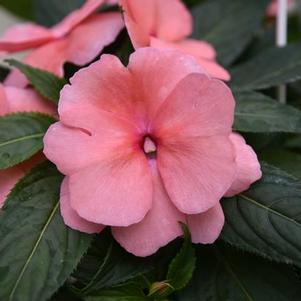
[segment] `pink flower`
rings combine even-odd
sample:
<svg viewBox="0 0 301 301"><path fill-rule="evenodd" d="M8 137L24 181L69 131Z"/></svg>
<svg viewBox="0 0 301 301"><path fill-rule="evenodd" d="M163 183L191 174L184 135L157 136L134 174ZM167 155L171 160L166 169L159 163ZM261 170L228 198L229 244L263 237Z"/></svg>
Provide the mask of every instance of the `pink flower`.
<svg viewBox="0 0 301 301"><path fill-rule="evenodd" d="M71 81L62 91L59 106L60 121L50 127L44 139L44 153L66 177L62 186L61 201L61 210L65 223L75 229L90 233L101 231L104 226L111 226L114 237L125 248L137 256L148 256L182 234L178 221L185 222L189 225L194 243L212 243L219 235L224 223L224 217L219 201L230 189L243 190L260 177L260 167L252 149L247 146L242 138L233 141L232 127L234 112L234 101L231 91L223 82L209 78L194 58L174 50L161 50L153 48L141 48L131 55L128 67L124 67L116 57L109 55L103 55L100 60L75 74ZM240 162L244 162L243 170L254 167L257 176L248 178L248 174L240 171ZM235 149L244 149L238 155ZM242 182L238 177L243 174Z"/></svg>
<svg viewBox="0 0 301 301"><path fill-rule="evenodd" d="M177 49L183 52L194 56L208 73L213 77L225 80L230 80L230 74L215 61L216 53L213 47L207 42L190 39L186 38L192 33L192 18L189 12L180 0L150 0L146 1L136 0L120 0L121 4L124 11L124 15L126 26L134 46L136 50L141 47L150 46L164 49L168 48L173 49Z"/></svg>
<svg viewBox="0 0 301 301"><path fill-rule="evenodd" d="M13 52L35 48L24 60L25 63L54 73L59 76L63 76L63 66L66 61L79 65L85 65L94 59L102 50L107 45L111 44L124 26L120 13L114 12L96 14L92 14L106 1L102 0L88 0L81 9L74 11L61 22L50 29L30 23L20 24L9 29L0 40L0 51ZM19 71L14 70L8 77L5 83L13 86L24 87L28 84L26 78Z"/></svg>
<svg viewBox="0 0 301 301"><path fill-rule="evenodd" d="M276 17L278 12L278 0L272 0L267 9L267 11L266 13L268 17ZM288 10L292 10L295 5L295 0L288 0Z"/></svg>
<svg viewBox="0 0 301 301"><path fill-rule="evenodd" d="M29 89L23 89L12 87L3 87L0 83L0 116L3 116L7 114L18 112L39 112L48 114L55 115L55 109L53 105L40 98L33 90ZM43 157L40 153L31 159L25 162L14 167L9 168L4 170L0 170L0 208L2 207L5 200L8 194L18 181L29 170L35 165L43 160Z"/></svg>

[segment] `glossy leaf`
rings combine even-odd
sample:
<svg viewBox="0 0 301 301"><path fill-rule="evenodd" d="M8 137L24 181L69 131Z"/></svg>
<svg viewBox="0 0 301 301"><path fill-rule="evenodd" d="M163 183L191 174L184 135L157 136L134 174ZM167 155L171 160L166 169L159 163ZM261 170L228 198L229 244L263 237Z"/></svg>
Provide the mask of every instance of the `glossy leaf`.
<svg viewBox="0 0 301 301"><path fill-rule="evenodd" d="M227 65L231 64L242 52L249 43L257 30L260 28L269 0L259 0L255 1L241 0L210 0L193 8L192 12L194 19L194 30L193 37L202 40L206 40L214 45L218 54L218 59L222 64Z"/></svg>
<svg viewBox="0 0 301 301"><path fill-rule="evenodd" d="M15 60L11 59L6 60L10 65L18 69L26 76L28 80L39 93L44 97L57 104L59 100L61 90L66 83L65 79L60 78L53 74L47 71L32 67Z"/></svg>
<svg viewBox="0 0 301 301"><path fill-rule="evenodd" d="M263 133L281 132L292 133L301 133L301 111L289 105L284 105L271 98L260 93L249 91L235 94L236 101L236 105L234 129L239 131Z"/></svg>
<svg viewBox="0 0 301 301"><path fill-rule="evenodd" d="M247 191L236 196L222 201L226 221L221 238L227 242L244 250L252 252L273 260L297 265L301 268L301 183L293 177L281 170L266 164L262 164L263 178L254 185Z"/></svg>
<svg viewBox="0 0 301 301"><path fill-rule="evenodd" d="M299 301L301 292L300 283L292 268L283 264L276 264L254 255L243 252L224 246L202 246L198 252L198 267L190 284L184 291L180 291L177 300L180 301L240 301L244 300L249 301L264 301L268 300L287 301Z"/></svg>
<svg viewBox="0 0 301 301"><path fill-rule="evenodd" d="M262 52L248 61L234 68L231 72L232 78L231 85L234 91L238 91L259 90L274 87L280 84L295 82L301 78L301 44L291 44L284 48L271 48Z"/></svg>
<svg viewBox="0 0 301 301"><path fill-rule="evenodd" d="M90 245L91 236L72 230L65 225L59 212L59 193L62 177L52 165L46 163L37 167L18 183L9 196L0 215L0 279L1 285L0 300L13 301L41 301L48 300L66 280L77 265L80 259Z"/></svg>
<svg viewBox="0 0 301 301"><path fill-rule="evenodd" d="M38 113L17 113L0 117L0 169L5 169L24 161L32 156L43 148L43 138L48 128L56 120L52 117Z"/></svg>

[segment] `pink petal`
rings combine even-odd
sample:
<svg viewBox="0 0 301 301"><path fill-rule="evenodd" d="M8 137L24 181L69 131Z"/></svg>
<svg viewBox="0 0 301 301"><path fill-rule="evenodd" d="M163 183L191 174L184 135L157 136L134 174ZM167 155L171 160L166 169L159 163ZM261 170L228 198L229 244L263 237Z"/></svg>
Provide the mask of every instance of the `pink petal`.
<svg viewBox="0 0 301 301"><path fill-rule="evenodd" d="M134 152L123 155L121 150L119 155L112 154L110 159L104 160L76 173L71 175L69 184L71 205L81 217L91 222L114 226L128 226L141 221L152 206L152 186L151 177L147 160L143 152Z"/></svg>
<svg viewBox="0 0 301 301"><path fill-rule="evenodd" d="M196 58L204 58L212 60L216 58L216 54L215 50L212 45L204 41L193 40L191 39L187 39L177 42L168 42L155 38L151 38L151 46L156 48L163 49L176 49L183 52L184 53L194 56Z"/></svg>
<svg viewBox="0 0 301 301"><path fill-rule="evenodd" d="M104 47L110 44L115 40L117 36L124 26L120 13L113 13L105 13L91 17L82 24L73 30L68 38L68 45L67 60L74 63L78 65L82 65L86 64L90 62L102 51Z"/></svg>
<svg viewBox="0 0 301 301"><path fill-rule="evenodd" d="M2 84L0 84L0 116L2 116L8 113L8 103L5 90Z"/></svg>
<svg viewBox="0 0 301 301"><path fill-rule="evenodd" d="M156 30L155 10L156 8L156 0L144 1L142 4L141 0L122 0L120 1L124 14L124 18L127 29L132 42L135 49L142 47L149 46L150 42L150 36L152 32Z"/></svg>
<svg viewBox="0 0 301 301"><path fill-rule="evenodd" d="M224 220L225 220L222 208L220 204L218 204L213 207L207 211L199 214L193 215L188 215L187 218L188 225L190 230L193 242L196 243L208 244L212 243L217 239L220 234L224 224Z"/></svg>
<svg viewBox="0 0 301 301"><path fill-rule="evenodd" d="M98 119L94 123L94 118L89 118L88 115L90 114L101 120L101 114L113 114L116 118L129 120L129 114L133 116L134 105L133 104L133 85L131 75L127 69L122 65L118 58L111 55L102 55L100 60L77 72L71 80L71 86L66 85L61 93L61 99L59 105L59 110L60 116L64 123L74 126L81 127L92 131L97 129ZM88 118L78 118L77 114L85 114ZM93 128L93 122L95 125Z"/></svg>
<svg viewBox="0 0 301 301"><path fill-rule="evenodd" d="M232 129L234 110L234 100L230 89L223 83L216 80L208 79L205 75L191 74L180 82L161 107L158 115L153 122L154 136L159 138L158 149L158 166L166 188L172 200L179 210L188 214L195 214L203 212L214 206L224 194L230 186L236 173L235 164L235 153L231 142L228 136Z"/></svg>
<svg viewBox="0 0 301 301"><path fill-rule="evenodd" d="M156 2L156 19L157 23L156 25L157 29L156 36L160 39L167 41L178 41L184 39L192 33L192 18L189 12L183 3L179 0L150 0Z"/></svg>
<svg viewBox="0 0 301 301"><path fill-rule="evenodd" d="M154 186L152 207L151 209L143 220L137 224L126 227L113 227L112 231L115 238L127 251L137 256L148 256L155 253L159 248L166 245L177 237L182 235L182 231L178 221L185 222L185 216L177 210L171 202L163 186L160 176L156 170L153 171L153 188Z"/></svg>
<svg viewBox="0 0 301 301"><path fill-rule="evenodd" d="M58 24L54 26L51 30L53 34L57 37L63 37L92 14L98 10L105 2L105 0L87 0L84 5L80 8L74 11L66 17Z"/></svg>
<svg viewBox="0 0 301 301"><path fill-rule="evenodd" d="M163 49L177 49L183 53L191 55L195 57L195 58L209 75L215 78L221 79L227 81L231 79L229 72L226 70L214 60L216 54L214 48L209 44L205 42L187 39L176 43L166 42L152 37L151 42L151 46L156 48Z"/></svg>
<svg viewBox="0 0 301 301"><path fill-rule="evenodd" d="M248 189L250 185L261 178L262 174L259 162L258 161L257 156L253 149L248 145L246 143L242 136L235 133L230 134L230 139L234 146L236 152L236 156L237 174L235 179L230 188L224 196L230 197Z"/></svg>
<svg viewBox="0 0 301 301"><path fill-rule="evenodd" d="M32 51L23 61L24 63L40 69L48 71L62 77L64 73L63 66L66 59L66 55L67 39L62 39L47 44L43 46ZM5 82L5 86L13 86L23 88L27 86L28 82L25 76L18 70L14 69L8 76Z"/></svg>
<svg viewBox="0 0 301 301"><path fill-rule="evenodd" d="M142 105L147 114L151 116L155 114L157 110L164 101L179 82L190 73L205 73L199 65L193 58L187 55L184 55L177 51L171 50L165 50L165 51L153 48L141 48L131 55L128 68L133 76L136 87L136 92L138 99L143 100Z"/></svg>
<svg viewBox="0 0 301 301"><path fill-rule="evenodd" d="M234 110L235 102L230 89L221 81L208 78L205 74L190 74L180 81L173 91L162 105L157 116L153 121L153 126L155 134L163 140L163 142L169 139L177 141L180 136L186 140L196 137L208 137L214 135L228 135L232 132L232 128L234 117Z"/></svg>
<svg viewBox="0 0 301 301"><path fill-rule="evenodd" d="M54 39L54 37L51 32L51 31L44 27L30 23L25 23L23 24L19 24L12 27L7 30L4 34L0 40L0 51L14 52L23 50L37 47Z"/></svg>
<svg viewBox="0 0 301 301"><path fill-rule="evenodd" d="M73 229L83 232L91 234L93 233L97 233L101 232L104 228L104 226L100 224L98 224L92 223L80 217L76 212L76 211L71 208L69 196L68 178L66 176L62 183L61 187L60 204L60 208L63 219L66 225L72 228Z"/></svg>
<svg viewBox="0 0 301 301"><path fill-rule="evenodd" d="M20 168L16 167L11 167L11 168L4 170L0 170L0 180L1 178L0 185L0 207L1 209L3 205L7 197L7 196L19 180L24 174Z"/></svg>
<svg viewBox="0 0 301 301"><path fill-rule="evenodd" d="M95 165L102 160L106 160L112 156L112 153L116 153L119 148L127 148L127 138L126 134L123 134L122 129L118 129L114 124L114 119L110 120L109 118L106 123L101 119L96 119L96 126L98 120L99 120L99 127L92 133L84 129L73 127L69 127L60 122L53 124L48 130L44 138L44 153L49 160L55 163L59 170L66 175L70 175L92 165ZM93 115L88 114L87 117L93 119Z"/></svg>
<svg viewBox="0 0 301 301"><path fill-rule="evenodd" d="M54 105L48 101L39 96L34 90L30 89L23 89L12 87L5 87L6 97L7 97L8 109L9 113L22 112L36 112L43 113L51 115L56 115L56 110Z"/></svg>
<svg viewBox="0 0 301 301"><path fill-rule="evenodd" d="M220 65L217 62L205 59L199 58L198 60L200 64L208 73L211 77L219 79L226 81L229 81L231 78L231 76L229 72Z"/></svg>
<svg viewBox="0 0 301 301"><path fill-rule="evenodd" d="M212 136L203 138L193 137L175 139L165 146L158 146L158 167L163 179L164 184L169 195L172 201L181 212L188 214L196 214L204 212L216 205L229 188L233 181L236 172L235 168L234 153L231 143L227 137L223 136Z"/></svg>

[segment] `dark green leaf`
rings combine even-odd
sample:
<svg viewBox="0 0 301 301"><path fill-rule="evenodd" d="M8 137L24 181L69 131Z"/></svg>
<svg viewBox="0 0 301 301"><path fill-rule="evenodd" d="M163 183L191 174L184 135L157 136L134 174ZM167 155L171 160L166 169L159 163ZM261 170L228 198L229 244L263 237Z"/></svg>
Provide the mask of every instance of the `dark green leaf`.
<svg viewBox="0 0 301 301"><path fill-rule="evenodd" d="M4 169L17 164L29 158L43 148L43 138L48 128L55 120L54 118L47 115L36 113L17 113L0 117L0 169Z"/></svg>
<svg viewBox="0 0 301 301"><path fill-rule="evenodd" d="M63 19L67 15L74 10L80 7L84 4L85 0L34 0L34 13L36 21L40 24L49 27L54 25Z"/></svg>
<svg viewBox="0 0 301 301"><path fill-rule="evenodd" d="M184 291L180 291L177 300L182 301L263 301L269 300L286 301L296 301L300 300L301 290L300 282L291 268L283 264L277 264L270 262L251 254L240 252L232 248L221 246L201 247L198 253L198 267L195 272L192 282L188 285Z"/></svg>
<svg viewBox="0 0 301 301"><path fill-rule="evenodd" d="M10 60L6 60L10 65L15 67L21 71L25 75L29 81L38 92L44 97L48 99L57 104L60 96L60 92L63 87L66 83L65 79L60 78L50 72L38 69L22 63L13 59L8 59Z"/></svg>
<svg viewBox="0 0 301 301"><path fill-rule="evenodd" d="M181 289L186 286L192 277L195 266L196 259L195 255L195 251L191 241L191 237L187 226L182 223L182 227L184 232L184 242L182 247L180 251L172 261L169 267L167 278L172 287L176 290Z"/></svg>
<svg viewBox="0 0 301 301"><path fill-rule="evenodd" d="M255 33L260 27L269 0L259 0L255 1L243 0L210 0L193 8L192 12L194 19L194 30L193 37L201 40L205 40L213 44L217 50L218 55L218 59L222 64L227 65L231 64L242 52L251 40Z"/></svg>
<svg viewBox="0 0 301 301"><path fill-rule="evenodd" d="M149 300L144 294L141 288L136 284L127 284L125 285L111 288L100 291L94 296L90 296L85 298L85 301L145 301Z"/></svg>
<svg viewBox="0 0 301 301"><path fill-rule="evenodd" d="M59 193L62 177L52 165L46 163L37 167L18 183L9 196L0 215L0 281L1 285L0 300L11 301L46 301L63 284L74 269L89 246L91 241L91 236L72 230L65 225L59 211Z"/></svg>
<svg viewBox="0 0 301 301"><path fill-rule="evenodd" d="M1 0L0 5L4 7L11 12L23 18L32 19L32 0Z"/></svg>
<svg viewBox="0 0 301 301"><path fill-rule="evenodd" d="M106 237L103 233L95 242L93 246L83 260L76 275L80 276L81 279L84 276L85 285L79 290L77 290L78 294L83 295L90 294L101 289L112 287L133 279L152 270L152 260L148 258L139 258L128 253L113 241L111 237ZM83 270L85 270L85 274L83 276ZM102 245L106 245L104 249ZM87 282L86 279L90 279Z"/></svg>
<svg viewBox="0 0 301 301"><path fill-rule="evenodd" d="M282 171L266 164L262 164L263 178L250 188L249 190L229 199L224 199L222 202L226 219L226 223L221 237L226 241L244 250L250 251L273 260L284 262L297 265L301 267L301 183L293 177Z"/></svg>
<svg viewBox="0 0 301 301"><path fill-rule="evenodd" d="M239 131L254 132L263 132L269 133L274 132L301 133L301 111L289 105L283 105L269 97L259 93L250 91L251 92L243 92L235 94L236 102L236 107L234 128Z"/></svg>
<svg viewBox="0 0 301 301"><path fill-rule="evenodd" d="M301 44L292 44L284 48L271 48L261 53L247 62L236 67L231 71L232 77L231 85L234 91L239 91L257 90L274 87L280 84L289 83L299 80L301 77Z"/></svg>

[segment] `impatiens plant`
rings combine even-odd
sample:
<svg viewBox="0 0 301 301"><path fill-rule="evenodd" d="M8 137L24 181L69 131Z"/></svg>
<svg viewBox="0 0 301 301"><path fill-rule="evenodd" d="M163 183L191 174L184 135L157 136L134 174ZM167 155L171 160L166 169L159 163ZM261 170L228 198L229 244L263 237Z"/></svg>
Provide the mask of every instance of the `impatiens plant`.
<svg viewBox="0 0 301 301"><path fill-rule="evenodd" d="M0 104L0 300L9 301L151 301L238 300L301 300L301 264L301 138L301 92L298 81L301 77L301 34L297 12L293 10L289 22L289 46L278 49L270 33L274 31L276 15L270 12L277 3L266 0L251 1L239 0L144 0L75 0L71 2L42 0L29 2L33 10L35 18L7 29L0 39L1 57L27 49L24 59L6 58L1 68ZM285 104L278 102L279 85L286 91Z"/></svg>

